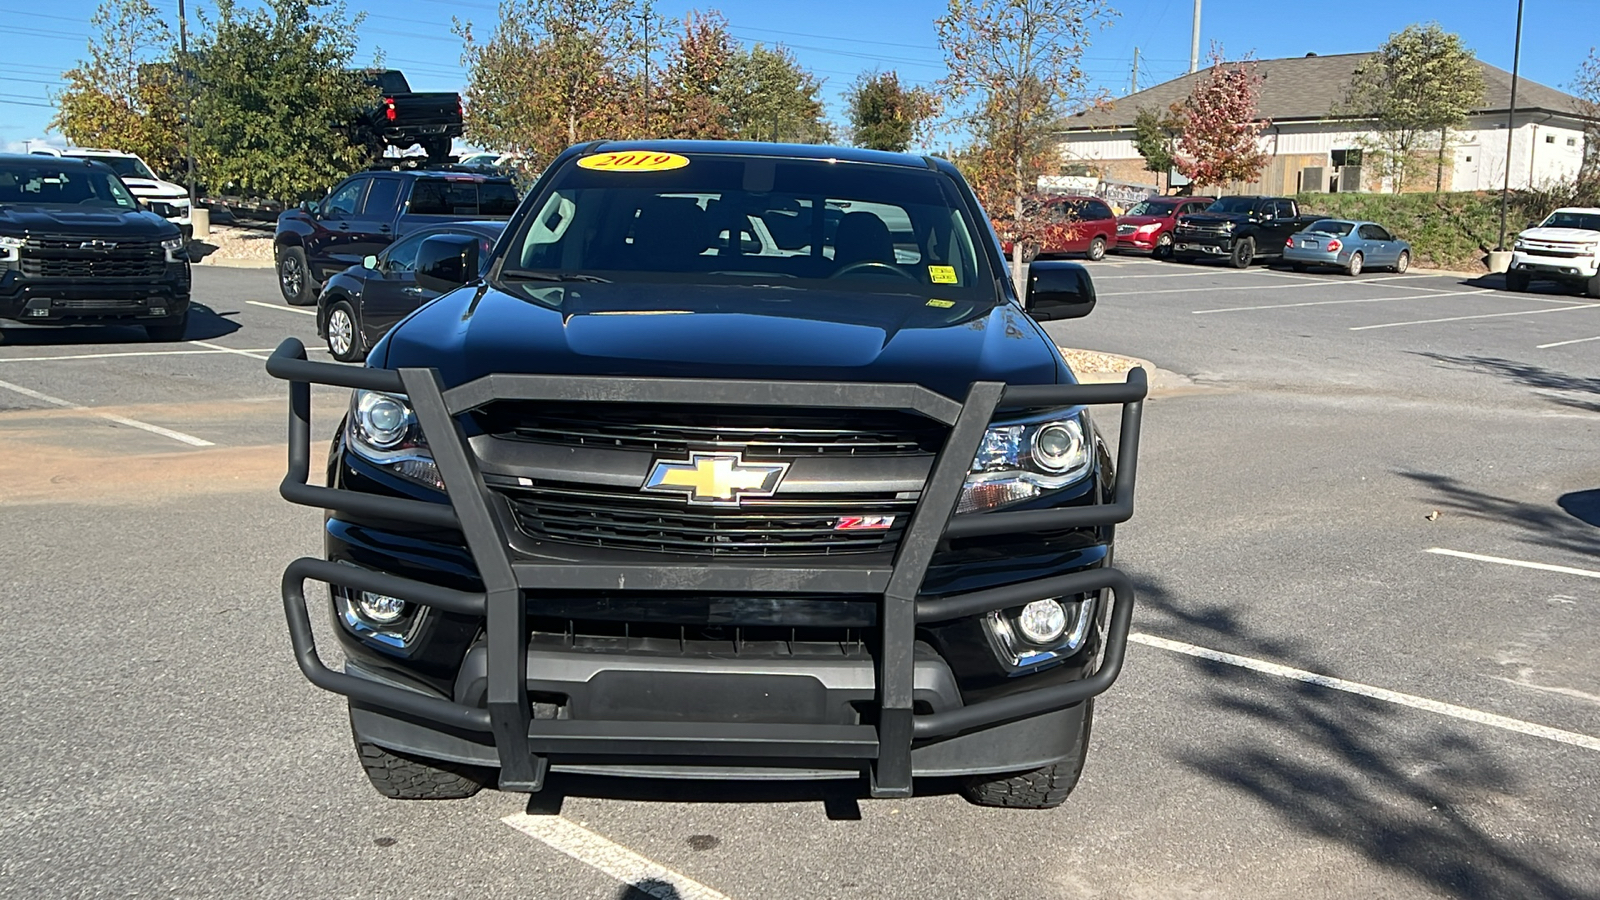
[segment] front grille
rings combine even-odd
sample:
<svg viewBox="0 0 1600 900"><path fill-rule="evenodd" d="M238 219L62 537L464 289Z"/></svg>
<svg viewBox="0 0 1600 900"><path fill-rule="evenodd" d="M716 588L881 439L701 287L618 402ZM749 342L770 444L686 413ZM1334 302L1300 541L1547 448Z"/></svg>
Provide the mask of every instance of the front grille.
<svg viewBox="0 0 1600 900"><path fill-rule="evenodd" d="M739 507L689 507L684 500L616 490L536 483L532 486L504 490L520 529L529 537L540 540L613 549L712 557L756 557L859 554L892 549L903 533L917 501L888 497L854 496L797 501L788 498L746 499ZM892 526L881 530L839 530L843 517L895 516Z"/></svg>
<svg viewBox="0 0 1600 900"><path fill-rule="evenodd" d="M1135 230L1134 226L1130 224L1120 224L1117 228L1117 234L1120 235L1132 234Z"/></svg>
<svg viewBox="0 0 1600 900"><path fill-rule="evenodd" d="M735 408L713 411L656 405L607 404L604 410L582 405L499 401L473 413L483 431L497 437L574 447L645 451L660 455L682 455L691 450L729 449L766 459L812 456L919 455L936 453L943 439L944 427L914 414L869 411L799 410L778 413Z"/></svg>
<svg viewBox="0 0 1600 900"><path fill-rule="evenodd" d="M1184 234L1221 235L1229 233L1231 229L1224 225L1212 225L1187 224L1177 227L1177 231Z"/></svg>
<svg viewBox="0 0 1600 900"><path fill-rule="evenodd" d="M87 299L70 298L51 300L51 307L59 309L84 310L142 310L146 305L146 301L139 299Z"/></svg>
<svg viewBox="0 0 1600 900"><path fill-rule="evenodd" d="M530 615L530 646L569 649L693 656L776 658L869 658L868 641L876 638L876 630L851 627L733 626L705 624L675 624L580 620Z"/></svg>
<svg viewBox="0 0 1600 900"><path fill-rule="evenodd" d="M112 241L106 243L116 245L99 248L83 246L88 240L51 240L29 239L21 252L20 269L24 277L35 278L89 279L143 279L158 278L165 274L166 262L165 252L157 242L137 241Z"/></svg>

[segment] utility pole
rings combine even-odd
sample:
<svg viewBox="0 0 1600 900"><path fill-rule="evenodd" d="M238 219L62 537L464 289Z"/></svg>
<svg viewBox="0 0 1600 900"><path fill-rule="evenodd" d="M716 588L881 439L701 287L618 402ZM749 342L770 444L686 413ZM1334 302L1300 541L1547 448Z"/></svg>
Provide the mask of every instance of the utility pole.
<svg viewBox="0 0 1600 900"><path fill-rule="evenodd" d="M1512 151L1515 125L1516 101L1519 77L1520 51L1520 37L1522 28L1524 0L1518 0L1518 10L1514 49L1513 68L1507 126L1507 150L1505 162L1505 176L1500 207L1499 224L1499 238L1497 249L1503 251L1505 247L1506 224L1508 200L1511 177ZM1530 187L1533 175L1530 170Z"/></svg>
<svg viewBox="0 0 1600 900"><path fill-rule="evenodd" d="M1190 74L1197 72L1199 59L1201 11L1202 0L1194 0L1193 22L1192 29L1190 63L1189 70Z"/></svg>
<svg viewBox="0 0 1600 900"><path fill-rule="evenodd" d="M650 52L651 48L649 32L651 9L650 4L646 4L642 10L644 45L643 62L644 60L642 90L645 120L642 124L647 128L650 120Z"/></svg>
<svg viewBox="0 0 1600 900"><path fill-rule="evenodd" d="M186 16L184 0L178 0L179 24L179 58L178 73L184 94L185 162L186 182L191 220L196 206L196 197L192 129L192 84L188 67L186 32Z"/></svg>
<svg viewBox="0 0 1600 900"><path fill-rule="evenodd" d="M1130 88L1130 94L1134 94L1138 93L1139 55L1139 48L1135 46L1133 56L1133 63Z"/></svg>

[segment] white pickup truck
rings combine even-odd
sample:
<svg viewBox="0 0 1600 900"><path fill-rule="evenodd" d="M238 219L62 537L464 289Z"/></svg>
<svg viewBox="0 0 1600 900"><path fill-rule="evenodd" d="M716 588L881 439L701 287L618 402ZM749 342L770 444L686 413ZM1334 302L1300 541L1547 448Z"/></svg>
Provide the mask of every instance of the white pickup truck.
<svg viewBox="0 0 1600 900"><path fill-rule="evenodd" d="M1563 208L1552 213L1548 218L1518 235L1514 245L1511 265L1506 274L1506 287L1512 291L1527 291L1533 280L1543 279L1581 288L1589 298L1600 299L1600 208Z"/></svg>

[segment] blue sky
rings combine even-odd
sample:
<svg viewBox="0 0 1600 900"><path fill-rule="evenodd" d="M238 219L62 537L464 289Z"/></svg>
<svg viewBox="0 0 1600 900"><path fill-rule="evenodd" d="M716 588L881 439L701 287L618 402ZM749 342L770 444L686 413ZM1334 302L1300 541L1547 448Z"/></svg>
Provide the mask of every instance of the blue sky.
<svg viewBox="0 0 1600 900"><path fill-rule="evenodd" d="M725 0L701 3L660 0L660 11L678 17L689 9L720 9L744 42L784 43L825 82L824 94L835 117L840 114L839 94L860 70L895 69L907 80L930 83L944 73L933 20L945 10L944 0ZM1409 23L1434 20L1461 34L1482 60L1511 69L1516 0L1268 0L1204 0L1201 43L1221 42L1231 57L1248 51L1260 58L1367 51ZM0 149L47 136L50 92L59 89L59 73L83 55L96 0L58 0L45 6L0 0L0 12L6 20L6 53L0 62ZM495 19L494 0L350 0L352 10L369 9L359 61L368 61L380 47L391 64L405 71L416 89L456 90L462 85L458 43L448 31L452 14L473 19L481 30ZM1148 86L1187 71L1192 0L1113 0L1121 16L1095 38L1084 65L1095 82L1117 96L1128 92L1135 46L1140 49L1140 84ZM1565 89L1592 45L1600 41L1600 0L1527 0L1522 57L1524 77ZM159 6L176 18L176 0L152 0Z"/></svg>

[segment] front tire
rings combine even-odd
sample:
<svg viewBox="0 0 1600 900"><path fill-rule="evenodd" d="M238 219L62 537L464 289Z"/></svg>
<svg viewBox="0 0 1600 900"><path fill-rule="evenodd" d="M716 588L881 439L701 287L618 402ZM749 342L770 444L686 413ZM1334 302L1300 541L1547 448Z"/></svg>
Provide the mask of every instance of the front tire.
<svg viewBox="0 0 1600 900"><path fill-rule="evenodd" d="M1244 238L1235 244L1229 263L1236 269L1247 269L1254 260L1255 252L1255 243L1253 238Z"/></svg>
<svg viewBox="0 0 1600 900"><path fill-rule="evenodd" d="M1087 258L1092 261L1098 261L1103 260L1106 254L1107 243L1104 237L1095 237L1091 242L1087 251Z"/></svg>
<svg viewBox="0 0 1600 900"><path fill-rule="evenodd" d="M1159 260L1167 258L1171 256L1173 252L1174 241L1170 233L1164 233L1159 237L1152 251L1152 257Z"/></svg>
<svg viewBox="0 0 1600 900"><path fill-rule="evenodd" d="M359 362L365 359L367 351L357 316L350 304L343 299L332 304L329 309L325 326L327 344L330 352L337 361L344 362Z"/></svg>
<svg viewBox="0 0 1600 900"><path fill-rule="evenodd" d="M280 292L286 302L292 306L309 306L315 302L315 293L312 287L307 258L302 247L284 247L279 252L277 262L277 270Z"/></svg>
<svg viewBox="0 0 1600 900"><path fill-rule="evenodd" d="M1067 759L1042 768L1024 772L974 776L969 777L961 790L963 797L971 803L981 806L1026 809L1053 809L1063 804L1077 785L1085 763L1092 728L1093 704L1092 700L1085 702L1077 753Z"/></svg>
<svg viewBox="0 0 1600 900"><path fill-rule="evenodd" d="M492 773L484 768L440 760L435 760L403 754L356 739L355 743L359 759L373 787L383 796L399 800L441 800L464 799L475 795L488 783Z"/></svg>

